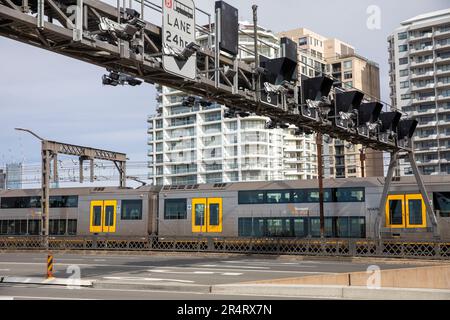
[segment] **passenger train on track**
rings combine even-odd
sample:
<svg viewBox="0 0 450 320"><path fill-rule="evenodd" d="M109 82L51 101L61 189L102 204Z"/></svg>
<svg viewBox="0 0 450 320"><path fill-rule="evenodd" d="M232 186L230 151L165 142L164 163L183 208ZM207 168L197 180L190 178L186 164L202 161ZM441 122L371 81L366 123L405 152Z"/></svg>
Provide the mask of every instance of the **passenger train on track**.
<svg viewBox="0 0 450 320"><path fill-rule="evenodd" d="M284 181L171 186L158 187L146 186L135 189L110 187L74 188L51 188L50 207L50 234L64 236L85 236L90 235L132 237L158 236L165 237L193 237L197 236L224 237L262 237L311 238L320 237L319 198L317 181ZM384 182L384 178L363 178L365 179L325 180L324 205L326 238L376 238L380 213L379 208ZM382 236L386 238L429 239L433 237L430 218L426 215L425 204L414 178L404 177L393 183L386 206L386 213L380 220ZM41 231L40 189L30 190L0 190L0 236L39 235ZM450 239L450 176L425 176L424 180L439 224L442 239Z"/></svg>

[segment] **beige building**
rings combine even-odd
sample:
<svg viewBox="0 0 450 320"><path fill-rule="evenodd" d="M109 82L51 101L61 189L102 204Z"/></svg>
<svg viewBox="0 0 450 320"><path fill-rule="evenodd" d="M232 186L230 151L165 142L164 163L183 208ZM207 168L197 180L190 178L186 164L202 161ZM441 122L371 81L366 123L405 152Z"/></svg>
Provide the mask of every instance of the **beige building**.
<svg viewBox="0 0 450 320"><path fill-rule="evenodd" d="M366 98L380 99L380 87L379 68L377 64L356 54L355 48L344 42L334 38L327 38L310 30L303 28L282 32L277 36L282 37L288 37L297 42L299 46L299 70L300 74L310 77L318 76L325 73L333 76L336 81L336 85L346 88L353 88L366 92ZM337 140L324 142L324 156L325 176L335 178L363 177L362 169L364 165L364 176L384 176L383 153L366 149L365 158L361 164L361 145L353 145Z"/></svg>

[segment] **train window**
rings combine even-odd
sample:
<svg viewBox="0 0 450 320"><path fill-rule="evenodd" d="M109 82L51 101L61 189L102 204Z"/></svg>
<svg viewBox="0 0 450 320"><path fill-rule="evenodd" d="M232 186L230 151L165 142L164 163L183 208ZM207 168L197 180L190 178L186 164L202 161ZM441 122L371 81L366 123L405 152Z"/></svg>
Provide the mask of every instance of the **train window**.
<svg viewBox="0 0 450 320"><path fill-rule="evenodd" d="M239 218L238 221L238 235L241 237L248 237L253 236L253 229L252 231L253 223L252 218Z"/></svg>
<svg viewBox="0 0 450 320"><path fill-rule="evenodd" d="M294 221L294 236L297 237L306 237L308 233L307 226L307 222L306 224L305 218L295 218Z"/></svg>
<svg viewBox="0 0 450 320"><path fill-rule="evenodd" d="M195 207L195 225L198 226L204 226L205 224L205 205L203 204L196 204Z"/></svg>
<svg viewBox="0 0 450 320"><path fill-rule="evenodd" d="M305 203L318 203L319 201L319 190L317 189L314 189L310 190L306 190L306 194ZM330 189L324 189L324 202L332 202L332 190Z"/></svg>
<svg viewBox="0 0 450 320"><path fill-rule="evenodd" d="M31 235L39 235L41 230L40 226L41 222L40 220L29 220L28 223L28 234Z"/></svg>
<svg viewBox="0 0 450 320"><path fill-rule="evenodd" d="M265 201L265 192L261 191L240 191L238 194L238 203L241 204L263 204Z"/></svg>
<svg viewBox="0 0 450 320"><path fill-rule="evenodd" d="M320 237L320 219L318 218L310 218L310 226L309 231L310 229L310 235L313 237Z"/></svg>
<svg viewBox="0 0 450 320"><path fill-rule="evenodd" d="M114 206L106 206L105 209L105 221L104 225L107 227L110 227L114 225L113 218L114 220Z"/></svg>
<svg viewBox="0 0 450 320"><path fill-rule="evenodd" d="M350 237L350 230L349 221L349 217L338 217L336 222L337 226L337 236L340 238L346 238Z"/></svg>
<svg viewBox="0 0 450 320"><path fill-rule="evenodd" d="M422 225L423 221L422 216L422 201L420 200L408 200L409 214L409 224L416 225Z"/></svg>
<svg viewBox="0 0 450 320"><path fill-rule="evenodd" d="M183 220L187 219L187 200L185 199L165 199L164 204L164 219L167 220Z"/></svg>
<svg viewBox="0 0 450 320"><path fill-rule="evenodd" d="M219 204L210 204L209 207L209 224L212 226L218 226L219 224Z"/></svg>
<svg viewBox="0 0 450 320"><path fill-rule="evenodd" d="M349 237L352 238L365 238L366 234L366 230L365 219L364 217L351 217L349 218L350 224L350 230Z"/></svg>
<svg viewBox="0 0 450 320"><path fill-rule="evenodd" d="M33 196L31 197L5 197L1 198L0 205L0 209L9 209L32 208L41 208L41 196ZM74 208L78 207L78 196L51 196L49 200L50 208Z"/></svg>
<svg viewBox="0 0 450 320"><path fill-rule="evenodd" d="M337 188L335 191L336 202L364 202L365 200L365 192L364 188Z"/></svg>
<svg viewBox="0 0 450 320"><path fill-rule="evenodd" d="M267 191L266 195L267 199L267 203L289 203L290 201L290 191Z"/></svg>
<svg viewBox="0 0 450 320"><path fill-rule="evenodd" d="M68 235L76 235L77 231L77 220L68 220L68 227L67 229Z"/></svg>
<svg viewBox="0 0 450 320"><path fill-rule="evenodd" d="M101 226L102 218L101 220L102 212L102 207L100 206L95 206L93 210L94 210L94 214L93 221L92 225L95 226Z"/></svg>
<svg viewBox="0 0 450 320"><path fill-rule="evenodd" d="M391 224L396 225L402 225L403 223L402 210L402 201L400 200L390 200L390 216Z"/></svg>
<svg viewBox="0 0 450 320"><path fill-rule="evenodd" d="M121 205L121 219L124 220L142 220L142 200L122 200Z"/></svg>
<svg viewBox="0 0 450 320"><path fill-rule="evenodd" d="M435 210L440 212L440 216L443 217L450 217L450 192L437 192L433 194L433 198L434 208Z"/></svg>

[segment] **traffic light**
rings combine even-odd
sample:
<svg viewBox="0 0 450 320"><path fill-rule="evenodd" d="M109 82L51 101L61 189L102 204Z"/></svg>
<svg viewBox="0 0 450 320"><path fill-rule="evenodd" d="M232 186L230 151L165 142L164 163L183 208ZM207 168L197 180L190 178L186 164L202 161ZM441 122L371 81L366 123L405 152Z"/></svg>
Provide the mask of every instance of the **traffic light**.
<svg viewBox="0 0 450 320"><path fill-rule="evenodd" d="M391 112L385 112L380 114L380 120L381 122L379 140L385 142L394 144L397 136L397 131L398 125L402 116L401 112L395 111Z"/></svg>
<svg viewBox="0 0 450 320"><path fill-rule="evenodd" d="M335 98L335 111L333 115L335 118L335 122L336 126L341 127L347 129L353 129L357 127L358 121L358 111L364 98L364 94L359 91L353 90L351 91L337 92Z"/></svg>
<svg viewBox="0 0 450 320"><path fill-rule="evenodd" d="M380 123L379 119L383 106L380 102L370 102L361 104L358 110L358 132L362 135L369 137L371 134L375 134L381 123Z"/></svg>
<svg viewBox="0 0 450 320"><path fill-rule="evenodd" d="M410 139L411 138L412 138L414 134L418 124L418 121L413 119L405 119L400 121L398 125L398 131L397 129L398 135L398 140L402 140L406 138Z"/></svg>
<svg viewBox="0 0 450 320"><path fill-rule="evenodd" d="M324 120L328 119L328 116L331 111L331 104L328 98L333 85L333 81L331 78L322 76L323 77L319 77L303 79L302 81L299 100L300 102L300 111L303 116L319 121L322 119Z"/></svg>

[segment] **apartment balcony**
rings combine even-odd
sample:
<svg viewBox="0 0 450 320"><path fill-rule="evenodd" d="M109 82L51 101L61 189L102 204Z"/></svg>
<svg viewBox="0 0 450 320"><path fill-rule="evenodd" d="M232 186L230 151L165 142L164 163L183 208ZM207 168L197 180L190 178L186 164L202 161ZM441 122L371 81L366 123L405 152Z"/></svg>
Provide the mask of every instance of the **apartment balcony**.
<svg viewBox="0 0 450 320"><path fill-rule="evenodd" d="M423 67L428 65L432 65L433 64L435 60L433 59L428 59L420 61L415 61L411 62L410 66L413 67Z"/></svg>
<svg viewBox="0 0 450 320"><path fill-rule="evenodd" d="M424 115L428 115L433 114L433 116L436 112L436 109L432 108L428 108L430 109L420 110L416 111L415 114L410 114L413 115L421 116Z"/></svg>
<svg viewBox="0 0 450 320"><path fill-rule="evenodd" d="M450 75L450 68L449 68L445 70L443 69L437 69L436 74L437 75Z"/></svg>
<svg viewBox="0 0 450 320"><path fill-rule="evenodd" d="M437 64L438 63L450 62L450 56L446 56L448 57L438 57L435 59Z"/></svg>
<svg viewBox="0 0 450 320"><path fill-rule="evenodd" d="M449 49L450 49L450 42L446 42L448 43L440 44L436 44L435 47L436 50Z"/></svg>
<svg viewBox="0 0 450 320"><path fill-rule="evenodd" d="M450 119L448 120L440 120L438 121L438 125L442 126L449 125L450 125Z"/></svg>
<svg viewBox="0 0 450 320"><path fill-rule="evenodd" d="M412 72L411 75L411 80L425 79L428 78L434 78L434 71L430 71L422 73L418 73ZM449 71L450 73L450 70Z"/></svg>
<svg viewBox="0 0 450 320"><path fill-rule="evenodd" d="M443 82L437 82L436 87L439 88L450 88L450 82L445 83Z"/></svg>
<svg viewBox="0 0 450 320"><path fill-rule="evenodd" d="M437 125L437 121L432 121L424 123L420 123L419 122L418 127L422 128L431 127L435 127Z"/></svg>
<svg viewBox="0 0 450 320"><path fill-rule="evenodd" d="M265 171L269 168L268 164L244 164L241 166L241 170L244 171Z"/></svg>
<svg viewBox="0 0 450 320"><path fill-rule="evenodd" d="M430 52L432 52L434 49L433 45L428 45L430 46L426 46L418 48L414 48L410 50L410 54L413 55L418 54L422 54Z"/></svg>
<svg viewBox="0 0 450 320"><path fill-rule="evenodd" d="M415 142L420 141L434 140L438 139L438 135L436 134L432 135L424 136L415 136L414 139Z"/></svg>
<svg viewBox="0 0 450 320"><path fill-rule="evenodd" d="M436 97L435 96L432 96L428 97L416 98L412 100L412 104L418 104L430 102L434 102L436 99Z"/></svg>
<svg viewBox="0 0 450 320"><path fill-rule="evenodd" d="M434 89L435 85L434 83L428 83L430 84L422 85L412 85L411 90L414 91L426 91L432 89Z"/></svg>
<svg viewBox="0 0 450 320"><path fill-rule="evenodd" d="M413 42L423 40L428 39L433 37L433 33L431 32L427 32L429 33L414 35L410 35L409 40L409 42Z"/></svg>
<svg viewBox="0 0 450 320"><path fill-rule="evenodd" d="M450 95L446 96L442 95L438 95L437 100L441 102L445 102L450 101Z"/></svg>
<svg viewBox="0 0 450 320"><path fill-rule="evenodd" d="M439 106L437 110L438 113L446 113L450 112L450 106Z"/></svg>
<svg viewBox="0 0 450 320"><path fill-rule="evenodd" d="M450 27L447 28L439 29L435 31L434 35L436 36L434 37L441 37L450 36Z"/></svg>

